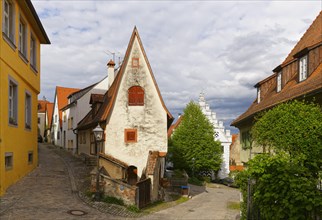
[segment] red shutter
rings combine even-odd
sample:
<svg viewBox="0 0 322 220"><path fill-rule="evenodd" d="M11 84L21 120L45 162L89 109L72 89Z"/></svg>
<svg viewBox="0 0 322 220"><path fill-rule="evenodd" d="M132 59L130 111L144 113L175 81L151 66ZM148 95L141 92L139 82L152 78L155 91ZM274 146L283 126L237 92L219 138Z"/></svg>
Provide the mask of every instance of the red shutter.
<svg viewBox="0 0 322 220"><path fill-rule="evenodd" d="M140 106L144 105L144 90L139 86L132 86L128 91L128 104L131 106Z"/></svg>

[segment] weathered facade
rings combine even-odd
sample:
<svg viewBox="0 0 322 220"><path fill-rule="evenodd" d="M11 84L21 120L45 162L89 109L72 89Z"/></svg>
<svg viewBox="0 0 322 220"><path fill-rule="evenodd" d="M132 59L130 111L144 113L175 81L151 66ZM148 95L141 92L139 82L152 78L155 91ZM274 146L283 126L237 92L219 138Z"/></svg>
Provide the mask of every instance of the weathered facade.
<svg viewBox="0 0 322 220"><path fill-rule="evenodd" d="M165 106L146 55L140 38L137 29L134 28L123 62L118 72L108 71L113 74L108 76L110 86L104 96L96 96L92 95L91 99L92 109L78 125L77 131L79 134L79 142L87 142L79 147L80 153L90 154L95 155L96 153L92 131L99 123L104 130L104 140L99 143L100 151L100 164L103 165L105 160L111 161L114 158L122 163L126 163L125 175L118 176L124 181L131 185L135 185L140 180L148 179L148 175L153 175L158 171L158 179L163 176L164 168L164 157L167 152L167 131L173 119L172 116ZM153 172L153 174L148 173L147 167L151 162L149 158L151 157L149 152L159 152L155 163L160 165ZM158 200L159 181L152 180L151 200ZM105 165L104 167L107 173L111 173L114 168ZM114 65L109 65L109 68L114 69ZM115 162L113 166L120 167Z"/></svg>
<svg viewBox="0 0 322 220"><path fill-rule="evenodd" d="M240 132L240 140L242 147L248 150L241 150L241 161L245 163L256 154L261 153L265 150L251 139L250 132L254 122L254 118L258 113L271 108L281 103L294 99L312 101L316 103L322 104L322 11L320 13L312 24L307 30L300 40L286 58L283 63L274 68L272 75L256 84L255 87L257 90L257 98L248 109L246 112L245 112L232 122L232 126L239 128Z"/></svg>

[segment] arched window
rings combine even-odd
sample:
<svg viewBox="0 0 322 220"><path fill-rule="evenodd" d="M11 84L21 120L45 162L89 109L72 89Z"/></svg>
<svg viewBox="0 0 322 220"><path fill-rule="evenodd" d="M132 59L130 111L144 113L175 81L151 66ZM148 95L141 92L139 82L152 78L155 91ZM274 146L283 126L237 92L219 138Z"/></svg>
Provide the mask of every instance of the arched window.
<svg viewBox="0 0 322 220"><path fill-rule="evenodd" d="M128 94L128 102L129 106L143 106L144 104L144 90L139 86L134 86L130 88L129 87Z"/></svg>

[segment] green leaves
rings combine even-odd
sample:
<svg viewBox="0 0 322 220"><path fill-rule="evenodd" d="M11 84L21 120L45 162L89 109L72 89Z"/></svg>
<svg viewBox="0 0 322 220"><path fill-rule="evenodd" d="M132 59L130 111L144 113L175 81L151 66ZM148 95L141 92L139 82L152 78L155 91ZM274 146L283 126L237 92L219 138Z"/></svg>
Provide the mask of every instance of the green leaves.
<svg viewBox="0 0 322 220"><path fill-rule="evenodd" d="M252 137L257 144L271 147L273 154L261 154L249 161L247 170L243 171L237 178L241 187L245 201L247 201L247 179L257 180L253 190L253 198L254 205L260 208L261 216L262 219L312 219L314 214L321 215L322 205L322 192L317 189L318 178L321 174L322 160L322 116L321 107L315 105L297 101L281 104L274 108L259 116L251 131Z"/></svg>
<svg viewBox="0 0 322 220"><path fill-rule="evenodd" d="M170 141L171 145L168 150L172 153L173 157L172 157L175 167L179 169L184 169L191 173L193 168L195 172L201 171L210 170L218 170L222 161L221 156L222 155L220 142L214 141L214 132L212 124L208 120L201 110L199 106L193 102L190 102L185 108L183 117L181 123L175 131Z"/></svg>

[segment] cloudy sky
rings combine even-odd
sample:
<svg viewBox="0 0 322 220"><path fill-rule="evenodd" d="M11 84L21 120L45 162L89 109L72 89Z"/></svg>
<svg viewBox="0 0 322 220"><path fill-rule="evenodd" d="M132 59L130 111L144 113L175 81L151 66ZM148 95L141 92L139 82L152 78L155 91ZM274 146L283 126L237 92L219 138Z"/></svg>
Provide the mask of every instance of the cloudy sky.
<svg viewBox="0 0 322 220"><path fill-rule="evenodd" d="M39 98L46 97L48 101L53 101L55 86L83 88L100 80L107 75L106 64L114 52L116 62L124 56L133 28L137 26L145 49L164 100L171 113L176 117L181 112L190 100L197 101L199 93L203 91L212 109L217 112L217 116L228 125L232 120L245 111L256 96L256 91L253 86L259 81L272 74L272 70L282 62L322 9L322 0L316 1L146 1L108 1L98 0L94 1L50 0L31 0L51 41L51 45L42 45L41 70L41 91Z"/></svg>

